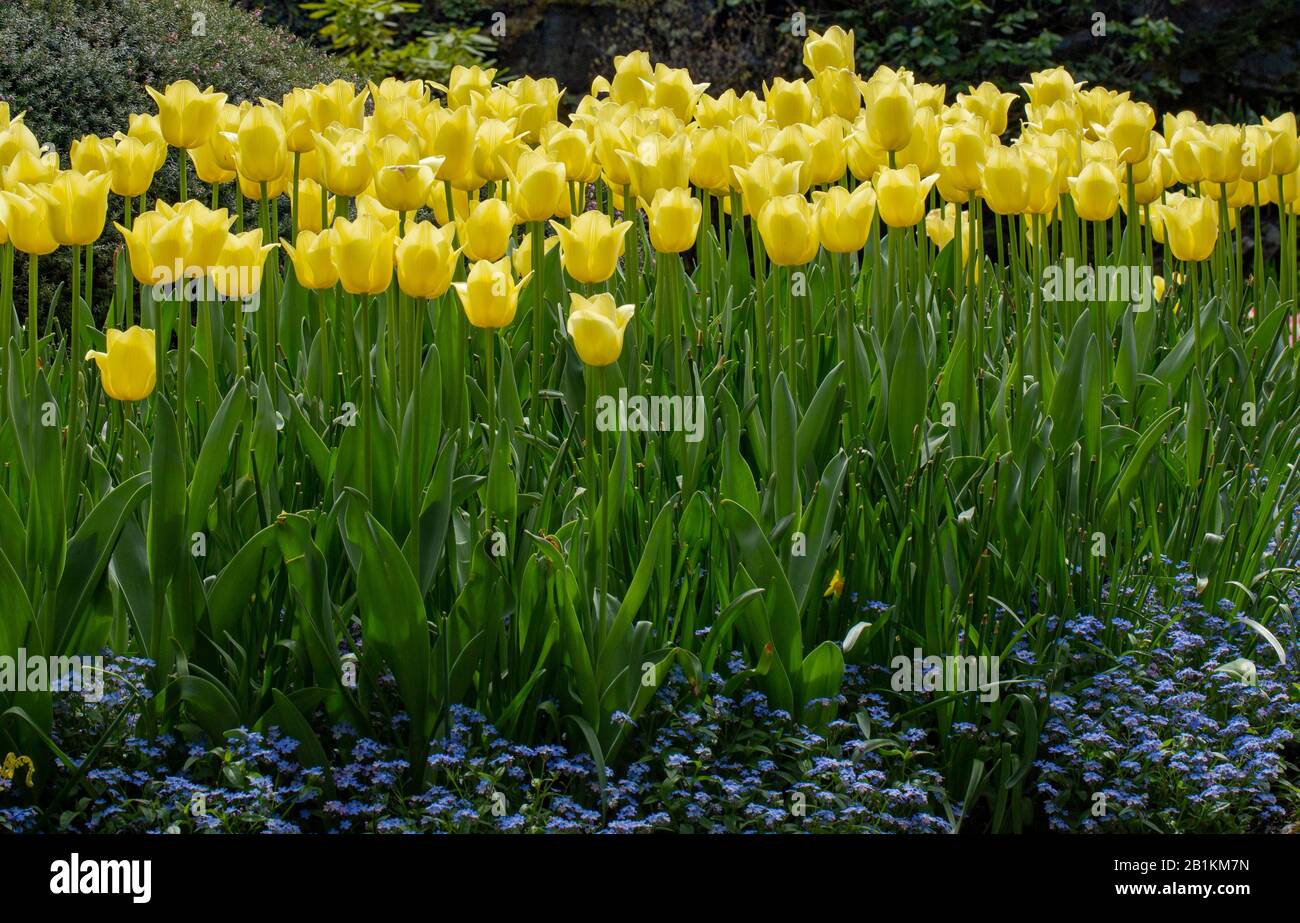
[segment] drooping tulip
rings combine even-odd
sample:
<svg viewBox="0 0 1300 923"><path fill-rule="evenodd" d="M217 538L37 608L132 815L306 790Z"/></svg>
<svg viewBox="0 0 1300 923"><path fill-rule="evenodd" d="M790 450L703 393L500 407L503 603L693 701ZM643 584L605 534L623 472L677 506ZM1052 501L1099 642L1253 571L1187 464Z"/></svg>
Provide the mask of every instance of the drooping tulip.
<svg viewBox="0 0 1300 923"><path fill-rule="evenodd" d="M89 350L84 357L86 361L94 360L100 372L102 388L112 400L131 402L143 400L153 393L156 382L156 366L155 335L153 330L133 326L125 330L110 329L106 331L106 352Z"/></svg>
<svg viewBox="0 0 1300 923"><path fill-rule="evenodd" d="M616 362L621 355L625 329L635 313L633 304L618 306L610 292L601 292L589 298L575 292L571 294L571 305L566 327L575 349L584 364L597 367L607 366Z"/></svg>

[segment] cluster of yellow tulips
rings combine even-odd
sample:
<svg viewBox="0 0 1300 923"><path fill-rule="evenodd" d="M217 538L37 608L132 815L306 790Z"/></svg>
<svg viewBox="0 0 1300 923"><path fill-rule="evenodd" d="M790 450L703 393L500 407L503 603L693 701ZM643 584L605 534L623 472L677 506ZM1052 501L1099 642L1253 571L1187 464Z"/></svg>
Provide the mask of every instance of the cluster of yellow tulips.
<svg viewBox="0 0 1300 923"><path fill-rule="evenodd" d="M0 103L0 240L37 259L61 246L89 247L103 234L109 193L125 201L124 237L134 278L143 285L207 275L223 298L246 298L259 292L266 258L277 249L278 211L267 204L289 195L292 226L280 241L301 287L375 297L396 284L410 298L436 299L454 284L471 326L497 329L513 322L520 292L543 267L544 251L559 242L562 266L576 287L568 330L583 360L598 365L615 361L640 288L635 277L614 295L592 290L609 282L632 240L630 278L637 275L641 231L628 235L642 211L650 247L662 254L679 254L695 245L700 222L752 217L767 259L776 267L800 267L824 251L840 255L862 251L880 223L892 229L920 226L939 250L955 241L962 265L981 248L982 209L1028 221L1028 239L1113 220L1119 210L1137 218L1179 261L1202 261L1214 254L1222 227L1236 227L1239 209L1277 203L1293 214L1300 203L1300 146L1292 113L1251 125L1203 124L1190 112L1166 115L1160 132L1151 106L1104 87L1085 88L1060 67L1032 74L1021 132L1004 142L1013 95L985 82L948 100L947 88L918 82L909 71L881 67L866 80L856 73L852 34L834 27L808 36L804 49L807 78L775 80L762 92L711 94L685 70L654 63L643 51L615 57L613 76L598 78L567 119L558 118L562 92L554 80L523 77L499 86L491 69L456 67L446 88L390 78L360 91L345 81L292 91L280 101L230 103L224 94L181 81L151 93L159 112L132 116L127 131L108 139L89 135L71 145L69 169ZM184 150L179 201L145 210L147 193L170 147ZM211 208L187 196L189 165L212 192ZM220 188L234 182L238 216L216 205ZM244 230L244 201L258 202L262 225Z"/></svg>

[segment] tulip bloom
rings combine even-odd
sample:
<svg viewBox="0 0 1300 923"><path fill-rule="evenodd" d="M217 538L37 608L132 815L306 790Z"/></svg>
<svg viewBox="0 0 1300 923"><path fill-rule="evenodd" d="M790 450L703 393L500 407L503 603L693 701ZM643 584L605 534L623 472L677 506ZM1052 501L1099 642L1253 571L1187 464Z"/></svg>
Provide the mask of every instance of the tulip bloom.
<svg viewBox="0 0 1300 923"><path fill-rule="evenodd" d="M772 263L781 266L796 266L805 264L816 256L819 245L817 230L810 205L802 195L790 194L769 199L758 216L757 222L764 247Z"/></svg>
<svg viewBox="0 0 1300 923"><path fill-rule="evenodd" d="M58 242L53 235L49 205L46 199L27 186L23 186L17 191L0 191L0 221L8 232L10 241L18 251L36 256L48 255L58 248Z"/></svg>
<svg viewBox="0 0 1300 923"><path fill-rule="evenodd" d="M1157 204L1152 206L1153 213L1159 213L1167 245L1176 259L1197 262L1207 259L1213 251L1219 232L1219 212L1212 200L1204 197L1185 197L1175 204Z"/></svg>
<svg viewBox="0 0 1300 923"><path fill-rule="evenodd" d="M365 135L357 129L345 129L329 138L318 132L313 134L320 159L322 184L333 194L348 197L358 196L368 188L372 179L370 154Z"/></svg>
<svg viewBox="0 0 1300 923"><path fill-rule="evenodd" d="M397 244L395 253L398 281L401 290L412 297L432 299L442 296L451 285L459 252L453 245L454 228L450 225L439 228L427 221L421 221L411 227Z"/></svg>
<svg viewBox="0 0 1300 923"><path fill-rule="evenodd" d="M684 133L668 138L657 132L646 136L636 145L635 154L624 151L619 152L629 173L632 190L636 197L650 201L658 189L684 188L689 185L690 165L689 138Z"/></svg>
<svg viewBox="0 0 1300 923"><path fill-rule="evenodd" d="M842 186L835 186L826 191L814 194L814 212L818 238L827 251L835 253L848 253L863 250L876 209L876 192L870 184L860 184L852 193Z"/></svg>
<svg viewBox="0 0 1300 923"><path fill-rule="evenodd" d="M394 267L395 232L373 217L362 215L354 221L340 219L334 224L331 245L331 255L344 290L355 295L373 295L383 293L390 285Z"/></svg>
<svg viewBox="0 0 1300 923"><path fill-rule="evenodd" d="M1023 213L1028 205L1028 169L1018 149L998 145L988 147L982 173L981 193L983 197L993 211L1000 215L1011 215Z"/></svg>
<svg viewBox="0 0 1300 923"><path fill-rule="evenodd" d="M226 242L217 259L207 270L208 276L219 294L229 299L249 299L260 291L266 255L275 248L276 244L262 244L262 232L259 227L240 234L228 234Z"/></svg>
<svg viewBox="0 0 1300 923"><path fill-rule="evenodd" d="M1000 136L1006 129L1010 104L1016 100L1016 94L1001 91L993 83L986 81L975 87L968 87L968 93L959 93L956 98L956 105L983 119L992 136Z"/></svg>
<svg viewBox="0 0 1300 923"><path fill-rule="evenodd" d="M1094 161L1085 165L1077 177L1069 178L1069 188L1078 214L1084 221L1107 221L1114 215L1119 203L1121 189L1115 167L1106 162Z"/></svg>
<svg viewBox="0 0 1300 923"><path fill-rule="evenodd" d="M693 197L690 190L683 188L657 190L651 203L642 203L649 217L649 235L653 248L662 253L680 253L692 247L696 240L703 210L701 202Z"/></svg>
<svg viewBox="0 0 1300 923"><path fill-rule="evenodd" d="M1272 170L1275 175L1288 175L1294 173L1300 166L1300 139L1297 134L1297 121L1294 113L1289 112L1271 120L1265 117L1261 120L1263 127L1272 135Z"/></svg>
<svg viewBox="0 0 1300 923"><path fill-rule="evenodd" d="M829 68L854 69L854 34L837 25L833 25L822 34L809 30L803 46L802 59L805 66L816 75Z"/></svg>
<svg viewBox="0 0 1300 923"><path fill-rule="evenodd" d="M297 197L298 207L297 227L300 232L304 230L320 233L333 219L336 203L334 197L328 196L319 183L311 179L301 179L298 185ZM322 225L322 196L326 198L324 218L326 224Z"/></svg>
<svg viewBox="0 0 1300 923"><path fill-rule="evenodd" d="M282 112L272 103L252 107L243 114L236 133L225 135L232 144L236 169L240 176L253 183L270 183L285 174L289 166L289 155Z"/></svg>
<svg viewBox="0 0 1300 923"><path fill-rule="evenodd" d="M400 213L416 211L425 203L433 186L437 167L441 165L441 159L434 157L418 163L384 166L375 175L375 195L384 206Z"/></svg>
<svg viewBox="0 0 1300 923"><path fill-rule="evenodd" d="M62 172L50 185L40 188L39 192L49 205L50 230L55 240L62 245L82 246L93 243L102 235L106 219L108 194L111 178L108 174L96 172L88 175L72 170Z"/></svg>
<svg viewBox="0 0 1300 923"><path fill-rule="evenodd" d="M571 306L567 323L567 331L579 356L586 365L600 367L611 365L618 360L622 350L625 329L636 311L633 305L617 306L612 295L604 291L588 299L574 291L571 295Z"/></svg>
<svg viewBox="0 0 1300 923"><path fill-rule="evenodd" d="M93 134L89 134L72 142L69 152L69 159L73 169L84 174L92 172L107 173L111 170L116 142L110 138L100 138Z"/></svg>
<svg viewBox="0 0 1300 923"><path fill-rule="evenodd" d="M1115 146L1120 162L1134 165L1144 160L1147 155L1155 122L1154 112L1149 105L1125 100L1116 105L1106 126L1094 125L1097 136L1109 140Z"/></svg>
<svg viewBox="0 0 1300 923"><path fill-rule="evenodd" d="M922 178L915 164L910 164L905 167L896 169L881 169L874 181L877 200L877 208L883 222L891 228L911 227L920 222L925 212L925 201L930 189L938 179L937 173Z"/></svg>
<svg viewBox="0 0 1300 923"><path fill-rule="evenodd" d="M523 222L543 221L555 214L561 198L568 199L564 165L550 160L542 151L530 151L520 157L516 169L509 170L510 184L509 194L514 213Z"/></svg>
<svg viewBox="0 0 1300 923"><path fill-rule="evenodd" d="M771 85L764 84L764 96L766 101L768 117L782 128L796 124L809 122L812 116L813 100L812 90L804 80L788 81L778 76Z"/></svg>
<svg viewBox="0 0 1300 923"><path fill-rule="evenodd" d="M796 163L785 164L771 154L760 154L747 168L733 167L733 172L742 193L742 202L747 213L756 217L771 197L799 193L799 175L800 165Z"/></svg>
<svg viewBox="0 0 1300 923"><path fill-rule="evenodd" d="M21 185L36 186L53 181L59 171L59 155L53 151L42 152L24 149L19 151L4 169L3 174L4 189L15 190Z"/></svg>
<svg viewBox="0 0 1300 923"><path fill-rule="evenodd" d="M943 186L967 195L979 188L989 143L984 123L978 119L944 126L938 132L938 169Z"/></svg>
<svg viewBox="0 0 1300 923"><path fill-rule="evenodd" d="M148 191L160 161L165 159L166 149L161 140L143 141L139 137L126 136L119 139L113 153L111 165L111 189L114 194L124 197L140 196Z"/></svg>
<svg viewBox="0 0 1300 923"><path fill-rule="evenodd" d="M496 262L482 261L475 262L469 272L466 281L453 284L470 324L478 328L494 329L507 326L514 321L517 310L519 295L533 274L527 274L517 282L512 278L510 262L504 258Z"/></svg>
<svg viewBox="0 0 1300 923"><path fill-rule="evenodd" d="M511 263L516 274L522 277L532 271L533 264L532 249L532 234L525 234L511 252ZM553 236L545 239L543 247L544 254L549 254L559 243L559 236Z"/></svg>
<svg viewBox="0 0 1300 923"><path fill-rule="evenodd" d="M185 219L185 247L183 253L185 271L189 274L200 274L217 263L226 245L230 227L236 218L224 208L213 210L197 200L191 199L173 206L160 202L157 210L166 219L177 217Z"/></svg>
<svg viewBox="0 0 1300 923"><path fill-rule="evenodd" d="M941 209L933 209L925 217L925 227L927 236L939 250L943 250L954 239L959 221L962 233L961 250L963 266L969 259L973 245L969 210L961 209L955 204L950 203Z"/></svg>
<svg viewBox="0 0 1300 923"><path fill-rule="evenodd" d="M624 253L625 235L632 225L629 221L612 222L606 215L597 211L587 211L576 217L569 226L551 220L561 247L561 262L564 268L575 281L585 284L603 283L613 275L619 258Z"/></svg>
<svg viewBox="0 0 1300 923"><path fill-rule="evenodd" d="M886 151L898 151L907 146L912 134L916 105L910 88L898 75L883 67L865 86L864 95L866 102L866 124L869 137L876 146Z"/></svg>
<svg viewBox="0 0 1300 923"><path fill-rule="evenodd" d="M143 400L153 393L156 382L155 334L153 330L133 326L125 331L111 329L106 331L106 352L87 351L85 361L94 360L100 372L102 385L106 394L114 400L131 402Z"/></svg>
<svg viewBox="0 0 1300 923"><path fill-rule="evenodd" d="M161 133L169 146L184 149L196 148L206 143L216 128L220 108L227 98L225 93L214 92L212 86L202 91L190 80L181 80L168 85L162 94L152 87L146 86L146 90L159 109L158 117Z"/></svg>
<svg viewBox="0 0 1300 923"><path fill-rule="evenodd" d="M492 263L506 254L515 226L515 217L508 204L499 199L491 198L476 203L465 220L458 220L455 224L455 229L467 259L471 261L487 260Z"/></svg>
<svg viewBox="0 0 1300 923"><path fill-rule="evenodd" d="M296 278L304 288L315 290L329 289L337 283L339 276L332 259L332 229L321 232L300 229L295 244L281 238L281 245L292 261Z"/></svg>

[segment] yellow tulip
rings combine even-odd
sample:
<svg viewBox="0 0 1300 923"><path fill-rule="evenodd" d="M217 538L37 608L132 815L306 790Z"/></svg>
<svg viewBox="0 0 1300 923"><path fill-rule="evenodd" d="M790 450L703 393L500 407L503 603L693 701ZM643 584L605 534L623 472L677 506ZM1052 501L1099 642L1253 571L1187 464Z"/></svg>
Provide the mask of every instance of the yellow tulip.
<svg viewBox="0 0 1300 923"><path fill-rule="evenodd" d="M416 211L426 202L433 187L437 167L441 165L440 158L430 158L419 163L384 166L376 173L374 181L377 199L386 207L399 213Z"/></svg>
<svg viewBox="0 0 1300 923"><path fill-rule="evenodd" d="M1005 132L1010 105L1016 98L1016 94L1000 91L996 85L986 81L975 87L968 87L968 92L957 94L956 104L967 111L982 118L993 136L999 136Z"/></svg>
<svg viewBox="0 0 1300 923"><path fill-rule="evenodd" d="M159 109L158 117L161 133L169 146L185 149L197 147L207 142L215 129L220 108L227 98L225 93L214 92L212 87L200 91L196 85L187 79L169 84L162 93L147 85L145 89Z"/></svg>
<svg viewBox="0 0 1300 923"><path fill-rule="evenodd" d="M516 120L510 119L505 121L490 118L479 121L473 144L473 167L476 174L487 181L499 181L506 178L526 148L516 130Z"/></svg>
<svg viewBox="0 0 1300 923"><path fill-rule="evenodd" d="M625 329L635 313L634 305L617 306L612 295L606 291L587 298L575 292L570 295L571 305L567 323L567 331L580 358L586 365L600 367L611 365L618 360L622 350Z"/></svg>
<svg viewBox="0 0 1300 923"><path fill-rule="evenodd" d="M1159 213L1168 247L1176 259L1187 261L1202 261L1212 255L1219 231L1219 210L1210 199L1202 197L1186 197L1174 204L1155 204L1151 211Z"/></svg>
<svg viewBox="0 0 1300 923"><path fill-rule="evenodd" d="M1060 188L1058 156L1054 148L1021 145L1021 159L1026 168L1027 186L1027 199L1024 212L1030 215L1051 216L1057 209L1059 202ZM1069 177L1065 177L1068 189Z"/></svg>
<svg viewBox="0 0 1300 923"><path fill-rule="evenodd" d="M794 266L806 264L816 256L819 246L817 228L809 202L800 194L790 194L770 198L763 206L757 221L764 248L773 264L784 266Z"/></svg>
<svg viewBox="0 0 1300 923"><path fill-rule="evenodd" d="M226 137L233 144L236 170L240 176L252 183L270 183L285 174L289 167L289 152L287 148L286 133L282 114L275 104L264 101L262 106L251 106L241 119L234 137Z"/></svg>
<svg viewBox="0 0 1300 923"><path fill-rule="evenodd" d="M1297 123L1295 113L1287 112L1274 119L1262 118L1262 124L1272 137L1272 170L1275 175L1285 175L1293 173L1300 167L1300 139L1297 135Z"/></svg>
<svg viewBox="0 0 1300 923"><path fill-rule="evenodd" d="M812 148L808 137L802 130L809 127L799 123L780 130L769 138L765 151L787 164L798 164L799 168L798 192L805 194L812 182Z"/></svg>
<svg viewBox="0 0 1300 923"><path fill-rule="evenodd" d="M878 172L874 180L878 210L882 220L890 227L911 227L920 222L924 214L926 196L938 178L936 173L922 178L915 164L910 164L906 167L895 169L885 168Z"/></svg>
<svg viewBox="0 0 1300 923"><path fill-rule="evenodd" d="M313 290L330 289L337 283L339 276L332 259L332 229L322 232L300 229L295 244L281 238L281 245L291 259L296 279L303 287Z"/></svg>
<svg viewBox="0 0 1300 923"><path fill-rule="evenodd" d="M143 400L153 393L156 382L155 332L135 325L124 331L112 329L106 331L106 352L90 351L86 353L85 360L94 360L100 372L102 388L111 399L130 402Z"/></svg>
<svg viewBox="0 0 1300 923"><path fill-rule="evenodd" d="M333 194L353 198L365 191L372 179L370 154L365 135L358 129L343 129L331 139L317 131L314 136L319 157L323 185Z"/></svg>
<svg viewBox="0 0 1300 923"><path fill-rule="evenodd" d="M167 157L167 142L162 132L160 118L157 114L135 113L129 116L127 137L134 138L147 145L153 142L157 142L157 146L152 148L156 153L157 159L153 168L155 172L160 169Z"/></svg>
<svg viewBox="0 0 1300 923"><path fill-rule="evenodd" d="M813 83L823 114L836 116L847 121L853 121L861 110L862 104L861 81L857 74L848 68L827 67L816 74Z"/></svg>
<svg viewBox="0 0 1300 923"><path fill-rule="evenodd" d="M1073 104L1076 93L1080 86L1063 67L1056 67L1030 74L1031 83L1021 85L1026 92L1034 106L1043 110L1060 100Z"/></svg>
<svg viewBox="0 0 1300 923"><path fill-rule="evenodd" d="M440 110L435 116L436 130L431 147L433 154L443 157L443 161L437 172L438 179L448 182L461 191L476 189L483 184L483 178L476 173L474 165L475 140L477 136L478 125L471 109L467 106L452 110Z"/></svg>
<svg viewBox="0 0 1300 923"><path fill-rule="evenodd" d="M207 268L208 277L219 294L228 299L250 299L260 291L265 261L268 253L276 248L275 244L262 245L262 232L259 228L236 234L229 234L217 260Z"/></svg>
<svg viewBox="0 0 1300 923"><path fill-rule="evenodd" d="M937 116L941 114L945 106L946 90L946 84L937 84L915 83L912 87L912 94L918 109L927 108Z"/></svg>
<svg viewBox="0 0 1300 923"><path fill-rule="evenodd" d="M107 173L111 171L116 143L112 138L101 138L92 133L72 142L69 153L69 159L73 169L84 174L93 172Z"/></svg>
<svg viewBox="0 0 1300 923"><path fill-rule="evenodd" d="M999 215L1011 215L1024 213L1028 203L1028 169L1018 149L994 144L987 149L982 173L981 194L991 209Z"/></svg>
<svg viewBox="0 0 1300 923"><path fill-rule="evenodd" d="M842 120L831 115L811 126L803 125L797 126L808 142L811 155L809 179L811 184L820 186L837 182L843 177L846 170L846 158Z"/></svg>
<svg viewBox="0 0 1300 923"><path fill-rule="evenodd" d="M395 253L398 283L402 291L413 297L431 299L442 296L451 285L459 252L453 245L454 228L450 225L440 228L427 221L421 221L408 228L406 233L397 244Z"/></svg>
<svg viewBox="0 0 1300 923"><path fill-rule="evenodd" d="M693 84L689 71L685 68L672 68L662 63L656 65L651 82L648 104L649 108L666 109L671 112L684 123L690 121L694 113L698 100L709 84L705 83Z"/></svg>
<svg viewBox="0 0 1300 923"><path fill-rule="evenodd" d="M49 206L50 231L60 245L84 246L92 243L102 235L106 219L108 194L111 178L108 174L95 172L88 175L72 170L61 172L52 183L38 190Z"/></svg>
<svg viewBox="0 0 1300 923"><path fill-rule="evenodd" d="M455 230L467 259L471 261L485 260L498 261L507 251L515 226L515 217L509 205L500 199L491 198L475 203L466 219L457 221Z"/></svg>
<svg viewBox="0 0 1300 923"><path fill-rule="evenodd" d="M191 199L173 206L159 202L158 211L165 219L180 218L185 220L185 246L182 252L184 266L187 273L201 273L217 263L229 237L229 229L236 218L224 208L213 210L196 200Z"/></svg>
<svg viewBox="0 0 1300 923"><path fill-rule="evenodd" d="M337 78L328 85L320 84L310 89L313 123L317 132L323 132L330 126L336 124L345 129L360 129L363 123L365 102L369 94L368 89L358 92L350 82Z"/></svg>
<svg viewBox="0 0 1300 923"><path fill-rule="evenodd" d="M868 182L880 168L888 164L888 154L871 140L864 120L859 119L852 133L848 136L846 144L846 160L848 168L859 181Z"/></svg>
<svg viewBox="0 0 1300 923"><path fill-rule="evenodd" d="M495 68L485 69L476 65L469 67L457 64L451 71L446 89L448 107L457 108L470 104L474 92L485 94L490 91L496 72Z"/></svg>
<svg viewBox="0 0 1300 923"><path fill-rule="evenodd" d="M803 64L813 73L818 75L828 68L838 68L852 70L854 66L854 36L852 31L846 31L837 25L833 25L821 34L810 30L804 43L802 53Z"/></svg>
<svg viewBox="0 0 1300 923"><path fill-rule="evenodd" d="M188 218L178 215L168 219L155 210L137 216L129 229L115 223L127 246L130 268L136 281L142 285L171 284L184 276L185 258L192 232Z"/></svg>
<svg viewBox="0 0 1300 923"><path fill-rule="evenodd" d="M632 182L625 155L631 155L636 148L620 124L609 121L599 121L595 127L595 147L596 155L609 185L618 191Z"/></svg>
<svg viewBox="0 0 1300 923"><path fill-rule="evenodd" d="M516 274L522 277L526 275L531 271L533 266L532 247L532 234L524 234L520 242L516 244L511 254L511 263ZM559 243L559 236L546 237L543 247L544 254L549 254Z"/></svg>
<svg viewBox="0 0 1300 923"><path fill-rule="evenodd" d="M283 95L282 106L286 146L291 153L303 153L316 149L313 134L315 124L313 108L313 97L310 90L302 88L294 88Z"/></svg>
<svg viewBox="0 0 1300 923"><path fill-rule="evenodd" d="M1129 100L1130 96L1128 92L1117 92L1101 86L1096 86L1085 90L1077 90L1075 102L1082 111L1082 121L1087 131L1091 132L1094 139L1098 136L1095 126L1105 126L1110 123L1114 112L1120 104Z"/></svg>
<svg viewBox="0 0 1300 923"><path fill-rule="evenodd" d="M973 243L969 210L960 208L954 204L949 204L940 209L932 209L925 217L925 227L927 236L939 250L943 250L954 239L959 220L962 233L961 250L963 266L969 260Z"/></svg>
<svg viewBox="0 0 1300 923"><path fill-rule="evenodd" d="M756 217L771 197L799 193L799 163L785 164L771 154L759 154L748 168L734 167L733 172L742 193L742 202L746 213Z"/></svg>
<svg viewBox="0 0 1300 923"><path fill-rule="evenodd" d="M587 211L574 218L570 226L554 221L550 222L555 231L561 247L561 263L572 279L584 284L594 284L606 281L614 274L619 256L623 255L626 233L632 226L630 221L613 222L600 211Z"/></svg>
<svg viewBox="0 0 1300 923"><path fill-rule="evenodd" d="M35 186L53 181L59 170L59 155L54 151L34 152L24 149L19 151L3 172L3 187L12 191L22 185Z"/></svg>
<svg viewBox="0 0 1300 923"><path fill-rule="evenodd" d="M160 159L165 159L166 149L160 140L144 141L137 137L125 136L119 140L114 150L111 168L111 189L114 194L125 197L138 196L147 192L151 184Z"/></svg>
<svg viewBox="0 0 1300 923"><path fill-rule="evenodd" d="M771 85L764 83L764 97L766 102L768 118L775 122L778 127L785 127L798 123L805 123L811 120L813 104L812 90L804 80L789 81L777 76Z"/></svg>
<svg viewBox="0 0 1300 923"><path fill-rule="evenodd" d="M332 196L328 196L318 182L311 179L301 179L298 185L297 196L297 206L298 210L297 225L299 232L308 231L319 233L332 221L335 211L336 200ZM325 224L322 223L322 196L326 198Z"/></svg>
<svg viewBox="0 0 1300 923"><path fill-rule="evenodd" d="M648 52L638 50L625 55L614 57L613 62L615 74L611 81L599 76L593 82L592 91L594 96L600 92L608 92L610 99L621 104L626 103L639 107L645 105L649 97L649 88L647 84L653 76L653 69Z"/></svg>
<svg viewBox="0 0 1300 923"><path fill-rule="evenodd" d="M563 165L550 160L543 151L528 151L520 157L516 168L509 172L510 183L509 196L514 213L522 222L545 221L557 212L557 206L562 199L567 200L567 187Z"/></svg>
<svg viewBox="0 0 1300 923"><path fill-rule="evenodd" d="M1121 192L1116 170L1106 162L1094 161L1085 165L1077 177L1072 177L1069 182L1071 195L1078 214L1084 221L1107 221L1114 215L1118 205Z"/></svg>
<svg viewBox="0 0 1300 923"><path fill-rule="evenodd" d="M209 143L196 148L190 149L186 152L194 166L196 175L201 181L210 185L222 185L235 179L236 171L223 168L216 154L213 144Z"/></svg>
<svg viewBox="0 0 1300 923"><path fill-rule="evenodd" d="M454 214L448 216L448 206L446 192L447 188L446 184L436 184L431 190L427 204L433 213L435 223L441 226L455 223L468 217L472 204L470 197L470 192L452 186L452 197Z"/></svg>
<svg viewBox="0 0 1300 923"><path fill-rule="evenodd" d="M560 126L559 123L554 123L557 127L545 134L544 150L551 159L564 165L567 180L571 182L594 182L599 176L599 166L595 159L590 141L585 133L577 128Z"/></svg>
<svg viewBox="0 0 1300 923"><path fill-rule="evenodd" d="M683 134L668 138L656 132L643 137L636 146L635 154L624 151L619 152L627 168L633 193L639 199L651 200L658 189L684 188L689 185L690 165L689 138Z"/></svg>
<svg viewBox="0 0 1300 923"><path fill-rule="evenodd" d="M1273 135L1262 125L1250 125L1245 127L1243 135L1241 181L1252 184L1262 181L1273 174Z"/></svg>
<svg viewBox="0 0 1300 923"><path fill-rule="evenodd" d="M732 145L733 136L726 128L713 127L699 130L691 136L692 155L689 177L691 184L721 195L731 187Z"/></svg>
<svg viewBox="0 0 1300 923"><path fill-rule="evenodd" d="M1241 177L1244 134L1240 127L1227 124L1217 124L1209 127L1205 137L1205 179L1214 184L1224 184L1236 181Z"/></svg>
<svg viewBox="0 0 1300 923"><path fill-rule="evenodd" d="M340 219L334 224L331 245L331 255L343 288L353 295L375 295L386 291L391 281L394 267L395 232L377 219L363 215L352 221Z"/></svg>
<svg viewBox="0 0 1300 923"><path fill-rule="evenodd" d="M1148 104L1124 100L1115 106L1106 125L1093 125L1098 137L1107 139L1113 144L1122 163L1137 164L1146 158L1151 141L1155 120L1155 113Z"/></svg>
<svg viewBox="0 0 1300 923"><path fill-rule="evenodd" d="M1169 138L1168 146L1176 177L1179 182L1190 185L1198 183L1205 179L1210 155L1208 140L1201 128L1194 124L1179 126Z"/></svg>
<svg viewBox="0 0 1300 923"><path fill-rule="evenodd" d="M914 163L922 175L929 175L938 171L940 163L939 140L939 120L931 109L919 106L914 112L912 132L908 144L896 152L896 163L899 167Z"/></svg>
<svg viewBox="0 0 1300 923"><path fill-rule="evenodd" d="M977 119L943 126L939 131L938 142L938 169L941 183L966 195L979 188L988 144L988 138L982 120Z"/></svg>
<svg viewBox="0 0 1300 923"><path fill-rule="evenodd" d="M846 253L860 251L865 245L876 207L876 196L874 188L868 183L862 183L851 193L843 186L835 186L826 191L814 194L814 212L818 238L827 251L835 253Z"/></svg>
<svg viewBox="0 0 1300 923"><path fill-rule="evenodd" d="M20 151L26 150L33 153L39 153L40 145L35 135L25 124L22 115L11 121L4 130L0 132L0 167L8 166Z"/></svg>
<svg viewBox="0 0 1300 923"><path fill-rule="evenodd" d="M515 318L519 295L531 277L531 272L517 282L512 278L510 262L504 258L496 262L482 261L475 262L467 275L466 281L453 284L470 324L475 327L493 329L508 326Z"/></svg>
<svg viewBox="0 0 1300 923"><path fill-rule="evenodd" d="M52 253L59 245L52 232L50 210L47 200L30 187L22 186L16 191L0 191L0 220L8 232L9 240L18 251L37 256Z"/></svg>
<svg viewBox="0 0 1300 923"><path fill-rule="evenodd" d="M679 253L691 248L695 243L702 215L702 203L693 197L689 189L679 187L672 189L658 189L649 204L642 203L648 215L649 235L653 248L661 253Z"/></svg>
<svg viewBox="0 0 1300 923"><path fill-rule="evenodd" d="M400 217L399 213L386 207L373 196L366 194L362 194L355 199L357 217L368 217L377 221L390 231L396 233L399 226Z"/></svg>
<svg viewBox="0 0 1300 923"><path fill-rule="evenodd" d="M916 105L909 86L896 74L883 67L864 87L864 95L866 102L866 124L869 137L876 146L886 151L898 151L906 147L911 138L915 117Z"/></svg>

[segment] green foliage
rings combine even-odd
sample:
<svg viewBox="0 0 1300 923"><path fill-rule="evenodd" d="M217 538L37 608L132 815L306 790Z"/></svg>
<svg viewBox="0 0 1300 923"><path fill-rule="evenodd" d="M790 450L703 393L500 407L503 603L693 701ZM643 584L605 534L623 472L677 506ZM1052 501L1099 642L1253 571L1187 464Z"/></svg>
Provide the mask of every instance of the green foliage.
<svg viewBox="0 0 1300 923"><path fill-rule="evenodd" d="M377 80L390 75L408 79L423 79L444 84L455 65L491 66L495 42L475 26L458 26L450 24L409 37L402 19L421 10L421 4L394 0L313 0L299 5L315 21L325 21L318 33L353 69L366 78Z"/></svg>

